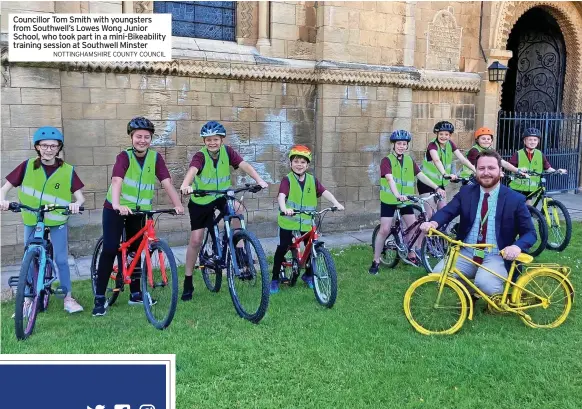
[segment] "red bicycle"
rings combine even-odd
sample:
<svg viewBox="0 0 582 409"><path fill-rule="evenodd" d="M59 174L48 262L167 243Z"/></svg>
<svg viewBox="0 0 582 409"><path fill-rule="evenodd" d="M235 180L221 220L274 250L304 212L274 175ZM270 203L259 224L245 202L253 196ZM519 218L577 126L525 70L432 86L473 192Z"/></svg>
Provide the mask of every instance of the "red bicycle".
<svg viewBox="0 0 582 409"><path fill-rule="evenodd" d="M293 243L289 249L292 255L291 261L284 261L282 265L280 275L281 281L291 286L295 285L299 276L301 269L305 269L310 266L313 273L313 287L316 300L322 305L330 309L335 303L337 295L337 275L334 261L330 252L325 246L323 241L318 240L320 234L319 230L325 214L329 211L335 212L337 207L331 207L319 211L302 211L294 210L294 215L304 214L312 217L312 226L311 230L303 234L294 231ZM301 252L301 243L305 243L304 252Z"/></svg>
<svg viewBox="0 0 582 409"><path fill-rule="evenodd" d="M156 237L154 214L176 214L175 209L161 209L163 210L148 211L132 210L133 215L146 215L146 221L145 226L127 241L124 230L118 256L110 276L112 286L107 288L107 306L113 305L126 284L130 284L132 280L140 278L144 309L148 321L155 327L162 330L169 326L175 314L178 296L178 278L177 267L174 255L168 243ZM97 266L103 246L103 236L98 241L93 254L91 272L93 291L95 295L97 283ZM134 274L138 261L143 253L145 253L141 273ZM136 253L128 252L129 247L141 237L141 241ZM118 266L122 266L121 275Z"/></svg>

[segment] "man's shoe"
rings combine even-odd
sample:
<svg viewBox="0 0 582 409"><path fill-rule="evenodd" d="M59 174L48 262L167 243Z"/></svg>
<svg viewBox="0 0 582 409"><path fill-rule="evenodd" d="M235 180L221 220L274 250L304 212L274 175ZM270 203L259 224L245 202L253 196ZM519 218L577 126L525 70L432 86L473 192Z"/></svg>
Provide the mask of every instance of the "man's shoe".
<svg viewBox="0 0 582 409"><path fill-rule="evenodd" d="M95 297L94 306L92 313L93 316L102 316L106 315L107 309L107 302L105 297L101 297Z"/></svg>
<svg viewBox="0 0 582 409"><path fill-rule="evenodd" d="M313 277L312 275L308 275L304 274L301 276L302 282L303 280L305 284L307 284L310 289L313 289L314 286L313 281Z"/></svg>
<svg viewBox="0 0 582 409"><path fill-rule="evenodd" d="M279 292L279 280L272 280L270 284L270 294L275 294Z"/></svg>
<svg viewBox="0 0 582 409"><path fill-rule="evenodd" d="M369 269L368 272L373 275L377 275L379 271L379 263L378 263L374 261L373 260L372 264Z"/></svg>

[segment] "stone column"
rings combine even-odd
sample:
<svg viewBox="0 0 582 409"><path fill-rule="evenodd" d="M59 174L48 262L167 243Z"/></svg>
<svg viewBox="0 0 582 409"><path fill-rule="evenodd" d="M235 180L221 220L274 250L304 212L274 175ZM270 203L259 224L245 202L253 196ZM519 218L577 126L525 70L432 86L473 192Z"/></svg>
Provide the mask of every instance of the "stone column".
<svg viewBox="0 0 582 409"><path fill-rule="evenodd" d="M270 42L268 38L269 11L269 3L266 1L258 1L258 17L259 29L258 40L256 45L260 52L260 47L270 46Z"/></svg>
<svg viewBox="0 0 582 409"><path fill-rule="evenodd" d="M122 4L122 12L125 13L132 13L134 12L134 8L133 1L123 1Z"/></svg>
<svg viewBox="0 0 582 409"><path fill-rule="evenodd" d="M417 1L406 1L406 13L404 26L403 63L404 66L414 66L414 58L416 42L415 10L416 5Z"/></svg>

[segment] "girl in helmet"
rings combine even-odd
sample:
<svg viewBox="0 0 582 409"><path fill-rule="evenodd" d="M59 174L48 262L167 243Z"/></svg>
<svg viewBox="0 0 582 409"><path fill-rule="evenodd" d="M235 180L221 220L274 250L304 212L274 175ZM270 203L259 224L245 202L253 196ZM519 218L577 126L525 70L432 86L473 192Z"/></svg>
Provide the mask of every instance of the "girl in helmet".
<svg viewBox="0 0 582 409"><path fill-rule="evenodd" d="M103 207L102 223L103 229L103 247L98 264L95 303L92 316L101 316L106 314L105 294L124 228L128 239L136 234L145 224L145 215L132 215L132 209L151 210L154 196L156 180L160 181L178 214L183 214L184 210L177 192L172 183L170 174L163 158L158 152L149 149L155 129L151 121L143 117L135 117L127 124L127 132L131 139L132 147L125 150L118 154L112 171L111 183ZM130 295L128 303L132 305L143 305L139 279L132 279L130 286ZM140 241L136 241L129 251L136 251ZM138 274L140 267L136 268ZM137 266L142 264L138 261Z"/></svg>
<svg viewBox="0 0 582 409"><path fill-rule="evenodd" d="M475 143L471 149L466 153L466 157L473 166L476 166L477 158L480 152L491 149L493 142L493 132L490 128L482 127L475 131L474 138L475 136ZM520 173L516 167L502 159L501 163L502 167L507 170L513 172ZM459 175L464 178L474 176L473 172L465 166Z"/></svg>
<svg viewBox="0 0 582 409"><path fill-rule="evenodd" d="M215 121L210 121L201 128L200 136L203 140L205 146L193 156L190 165L180 189L183 194L190 194L194 190L222 190L227 189L231 186L230 167L242 170L257 182L262 188L268 188L267 183L261 178L253 167L247 162L231 147L223 143L226 133L224 126ZM223 209L226 205L226 198L209 195L201 197L191 195L188 207L190 217L191 233L186 255L184 288L181 299L187 301L191 300L194 288L192 278L193 270L199 253L203 238L204 230L213 220L215 208ZM239 227L237 220L233 220L233 228Z"/></svg>
<svg viewBox="0 0 582 409"><path fill-rule="evenodd" d="M434 183L443 189L449 184L449 180L445 179L445 176L455 181L458 177L452 173L453 155L465 166L475 173L475 168L460 151L455 144L450 140L454 130L453 124L447 121L441 121L435 124L433 131L436 135L435 139L429 143L422 166L423 173ZM419 194L424 198L434 192L432 188L419 180L417 184ZM426 207L427 217L427 221L431 218L433 211L430 205ZM443 200L438 202L437 207L439 211L447 203Z"/></svg>
<svg viewBox="0 0 582 409"><path fill-rule="evenodd" d="M291 148L288 156L290 161L291 172L281 179L278 196L278 201L280 212L285 213L285 216L279 215L278 219L279 231L279 243L275 251L270 290L271 294L279 292L279 276L284 257L292 243L293 231L308 232L312 226L310 216L300 215L293 216L295 210L316 210L318 198L322 196L332 203L339 210L345 209L336 199L314 176L307 172L312 158L312 154L309 148L303 145L296 145ZM313 289L313 272L308 268L301 278L309 287Z"/></svg>
<svg viewBox="0 0 582 409"><path fill-rule="evenodd" d="M396 130L391 134L390 139L393 144L393 151L381 160L380 169L381 226L374 244L374 258L369 273L374 275L378 274L380 258L384 242L390 231L394 214L399 202L407 201L407 195L415 195L414 184L415 177L445 198L446 192L427 177L409 155L404 155L413 136L407 130ZM407 225L412 225L415 221L415 215L409 206L400 209L400 213ZM409 253L409 260L415 264L420 262L420 250L416 248ZM422 240L417 240L414 246L418 247Z"/></svg>
<svg viewBox="0 0 582 409"><path fill-rule="evenodd" d="M541 138L541 133L539 129L535 128L527 128L521 137L524 144L524 148L514 153L509 163L517 168L521 171L526 173L532 171L540 173L544 170L548 172L556 172L556 169L552 168L545 155L540 150L536 149ZM515 179L509 184L510 188L527 196L530 192L534 191L538 188L542 177L533 175L526 179ZM557 169L557 173L567 173L566 169ZM531 200L527 200L526 203L531 206Z"/></svg>
<svg viewBox="0 0 582 409"><path fill-rule="evenodd" d="M73 167L57 157L64 145L64 139L62 133L54 127L41 127L33 134L33 144L38 156L24 161L6 177L7 181L0 191L0 210L8 210L9 201L5 200L7 192L14 187L19 187L18 196L21 203L37 209L40 205L56 203L62 205L68 204L70 212L74 214L79 213L79 208L85 201L82 191L84 185L78 176ZM68 262L68 240L67 217L57 210L45 214L45 226L50 228L51 241L53 245L55 262L58 268L58 276L61 286L67 288L67 294L64 300L64 310L70 313L83 311L83 307L72 297L70 272ZM25 244L32 237L36 223L36 216L30 212L22 211L22 216L24 224L24 240ZM71 193L76 201L71 203Z"/></svg>

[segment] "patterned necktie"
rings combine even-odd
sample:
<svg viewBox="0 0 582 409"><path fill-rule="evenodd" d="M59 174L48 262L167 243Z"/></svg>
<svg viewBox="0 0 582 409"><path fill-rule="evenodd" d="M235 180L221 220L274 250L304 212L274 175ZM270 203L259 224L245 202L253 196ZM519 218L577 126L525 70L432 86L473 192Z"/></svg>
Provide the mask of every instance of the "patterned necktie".
<svg viewBox="0 0 582 409"><path fill-rule="evenodd" d="M486 241L488 212L488 199L490 195L489 193L485 193L481 205L481 212L480 225L478 235L478 240L476 244L484 244L488 241ZM480 264L483 262L483 258L478 256L473 256L473 261L474 261Z"/></svg>

